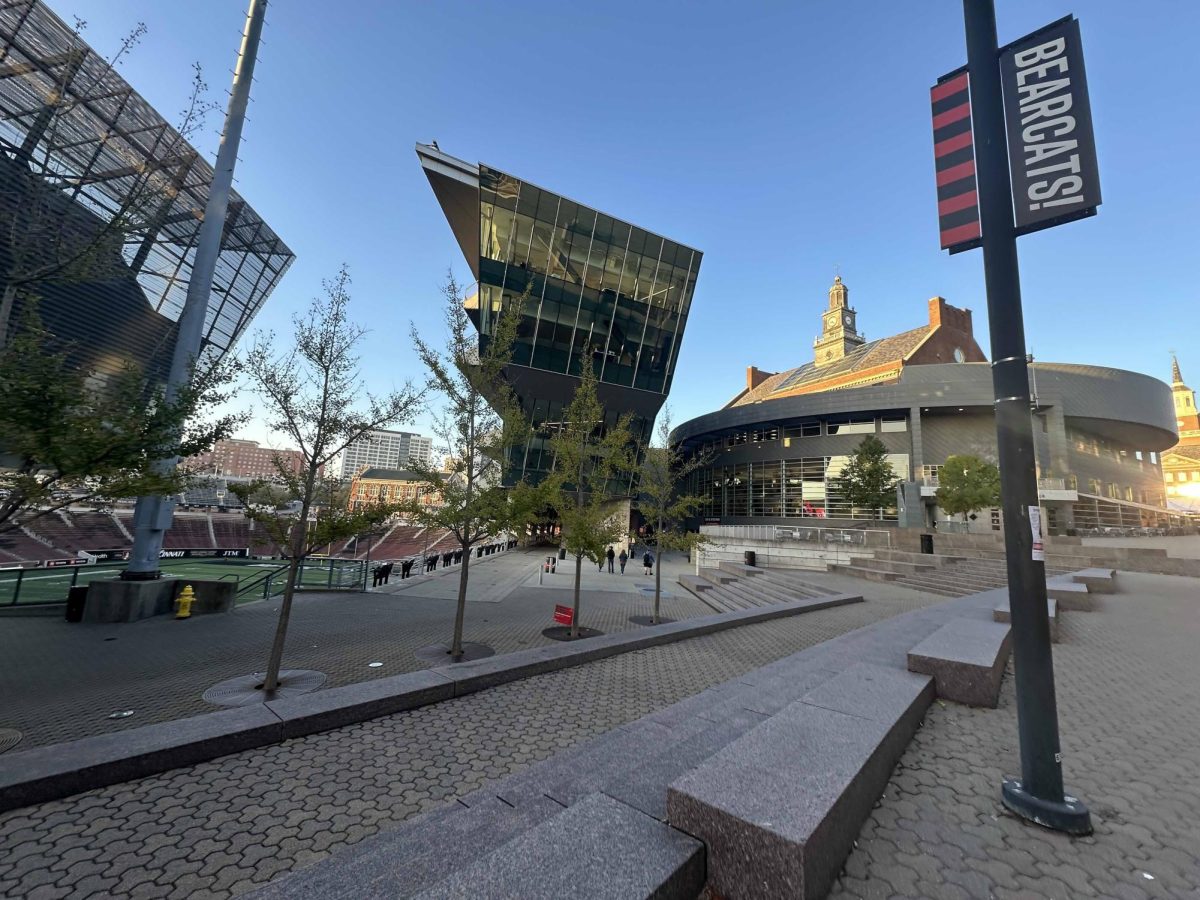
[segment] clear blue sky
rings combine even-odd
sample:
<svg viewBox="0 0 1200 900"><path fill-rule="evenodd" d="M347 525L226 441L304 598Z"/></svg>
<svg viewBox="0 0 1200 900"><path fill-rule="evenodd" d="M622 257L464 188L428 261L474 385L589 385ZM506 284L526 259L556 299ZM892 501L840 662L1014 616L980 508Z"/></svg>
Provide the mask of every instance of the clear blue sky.
<svg viewBox="0 0 1200 900"><path fill-rule="evenodd" d="M424 330L439 328L438 289L448 267L469 281L466 265L412 151L414 142L434 139L451 155L492 164L692 246L705 256L670 400L676 423L719 407L742 386L747 364L778 371L807 361L836 264L869 339L922 325L932 295L975 310L976 336L988 352L981 252L946 256L938 247L928 89L939 75L966 62L960 2L744 2L403 2L399 0L277 0L270 6L236 186L299 256L255 324L279 332L344 260L353 270L356 317L373 329L363 349L364 374L375 389L420 376L407 336L410 319ZM997 0L1000 41L1009 41L1072 11L1081 22L1105 203L1097 217L1020 239L1027 342L1040 360L1095 363L1169 377L1169 347L1178 350L1184 375L1200 387L1200 118L1198 114L1200 2ZM224 103L245 12L245 0L54 0L59 15L84 17L91 45L107 54L135 21L145 21L150 32L122 69L134 87L171 119L187 97L191 61L202 62L215 98ZM215 155L217 116L200 149Z"/></svg>

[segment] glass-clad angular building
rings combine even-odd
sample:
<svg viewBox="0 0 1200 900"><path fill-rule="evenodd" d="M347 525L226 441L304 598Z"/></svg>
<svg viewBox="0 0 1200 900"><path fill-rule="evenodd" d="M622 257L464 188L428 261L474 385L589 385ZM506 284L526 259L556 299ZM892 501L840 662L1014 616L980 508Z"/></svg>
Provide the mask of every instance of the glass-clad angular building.
<svg viewBox="0 0 1200 900"><path fill-rule="evenodd" d="M631 411L643 442L668 394L703 254L698 251L482 164L470 164L445 154L435 146L417 144L417 154L478 284L466 306L484 342L497 312L533 285L522 319L511 374L512 383L534 428L512 475L537 481L552 464L546 445L551 431L572 396L583 364L592 364L600 382L600 398L611 421Z"/></svg>

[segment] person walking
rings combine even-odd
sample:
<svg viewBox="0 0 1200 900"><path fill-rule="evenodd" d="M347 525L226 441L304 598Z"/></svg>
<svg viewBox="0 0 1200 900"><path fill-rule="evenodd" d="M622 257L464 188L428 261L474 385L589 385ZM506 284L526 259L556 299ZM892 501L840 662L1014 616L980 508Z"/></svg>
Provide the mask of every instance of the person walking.
<svg viewBox="0 0 1200 900"><path fill-rule="evenodd" d="M382 566L376 566L372 568L372 587L376 587L381 584L382 574Z"/></svg>
<svg viewBox="0 0 1200 900"><path fill-rule="evenodd" d="M390 581L390 576L393 569L394 563L389 561L382 568L382 572L381 572L384 584L388 584Z"/></svg>
<svg viewBox="0 0 1200 900"><path fill-rule="evenodd" d="M624 548L623 548L618 557L620 568L620 574L624 574L625 569L629 556Z"/></svg>
<svg viewBox="0 0 1200 900"><path fill-rule="evenodd" d="M643 557L644 575L651 575L654 562L654 558L651 552L647 550Z"/></svg>
<svg viewBox="0 0 1200 900"><path fill-rule="evenodd" d="M613 546L609 546L606 552L608 571L611 575L614 571L614 562L615 554Z"/></svg>

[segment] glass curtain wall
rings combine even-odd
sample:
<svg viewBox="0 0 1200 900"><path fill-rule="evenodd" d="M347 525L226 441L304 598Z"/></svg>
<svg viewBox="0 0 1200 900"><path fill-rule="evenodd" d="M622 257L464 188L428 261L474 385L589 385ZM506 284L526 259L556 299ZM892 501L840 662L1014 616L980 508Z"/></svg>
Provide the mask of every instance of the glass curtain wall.
<svg viewBox="0 0 1200 900"><path fill-rule="evenodd" d="M577 376L585 360L590 360L602 382L664 394L669 390L676 347L689 311L701 254L483 165L480 169L480 287L478 328L485 340L496 312L519 297L532 281L531 296L523 314L514 362L519 365Z"/></svg>
<svg viewBox="0 0 1200 900"><path fill-rule="evenodd" d="M843 456L824 456L712 466L694 472L688 489L703 500L698 514L705 517L850 518L854 512L838 494L836 480L849 457ZM906 473L908 469L908 454L889 454L887 458L897 473ZM885 518L896 518L895 510L885 510Z"/></svg>

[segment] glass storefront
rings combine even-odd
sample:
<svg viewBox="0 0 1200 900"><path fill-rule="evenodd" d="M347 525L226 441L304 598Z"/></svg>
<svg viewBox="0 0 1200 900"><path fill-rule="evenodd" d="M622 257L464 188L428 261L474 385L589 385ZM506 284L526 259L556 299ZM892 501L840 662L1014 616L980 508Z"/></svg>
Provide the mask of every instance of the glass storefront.
<svg viewBox="0 0 1200 900"><path fill-rule="evenodd" d="M781 460L770 460L719 465L703 468L694 473L689 492L703 499L698 515L707 518L763 517L782 518L852 518L857 513L838 495L836 481L849 456L821 456ZM907 477L909 454L888 454L887 459L899 477ZM884 510L884 518L895 518L895 509Z"/></svg>

